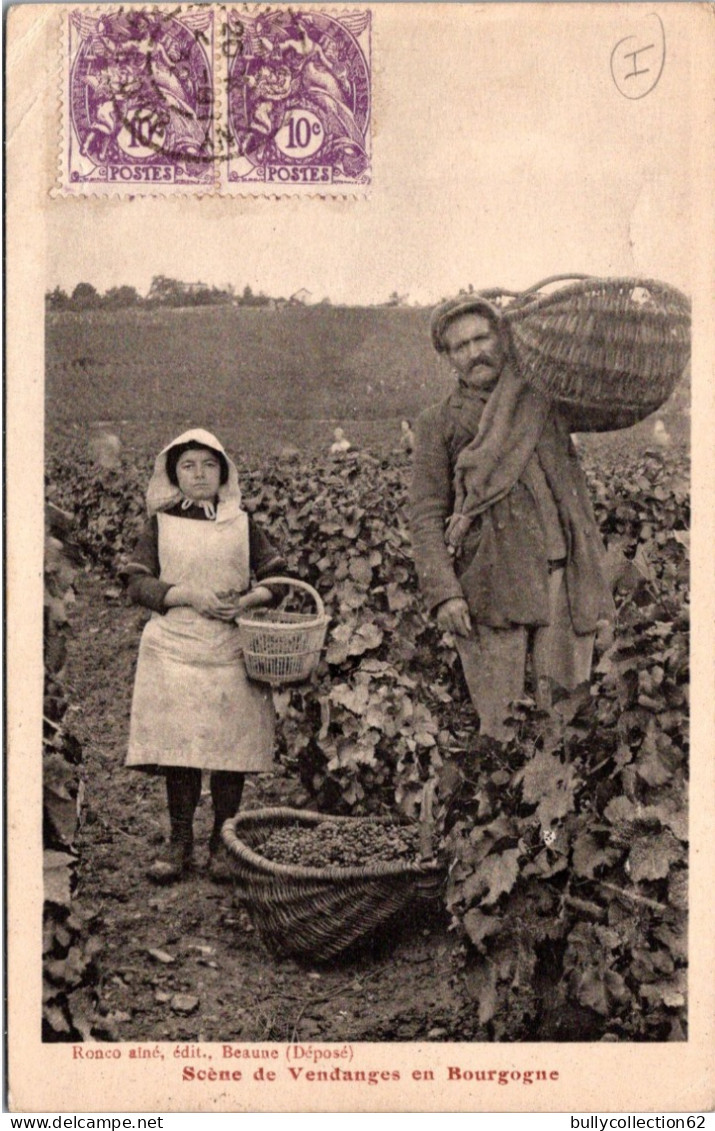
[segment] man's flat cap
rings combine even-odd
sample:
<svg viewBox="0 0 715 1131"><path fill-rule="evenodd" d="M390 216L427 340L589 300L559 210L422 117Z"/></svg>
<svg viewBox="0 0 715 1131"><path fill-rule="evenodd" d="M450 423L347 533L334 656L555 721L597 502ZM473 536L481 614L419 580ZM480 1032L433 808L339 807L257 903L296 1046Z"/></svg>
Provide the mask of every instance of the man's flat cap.
<svg viewBox="0 0 715 1131"><path fill-rule="evenodd" d="M449 324L456 318L464 314L480 314L499 324L501 317L500 309L487 299L477 294L462 294L443 303L435 308L432 315L430 328L432 340L435 350L440 353L446 352L446 344L444 340L444 334Z"/></svg>

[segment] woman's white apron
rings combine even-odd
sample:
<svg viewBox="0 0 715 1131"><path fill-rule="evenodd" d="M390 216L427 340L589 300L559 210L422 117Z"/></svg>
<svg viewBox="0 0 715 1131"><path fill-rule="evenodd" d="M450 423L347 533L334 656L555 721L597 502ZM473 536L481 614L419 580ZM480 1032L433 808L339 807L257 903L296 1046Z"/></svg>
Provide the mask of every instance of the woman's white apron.
<svg viewBox="0 0 715 1131"><path fill-rule="evenodd" d="M127 766L157 765L236 771L266 771L273 768L274 712L269 690L247 679L236 625L205 617L189 607L176 607L163 614L153 613L143 632L138 659L132 707ZM250 579L248 517L240 510L234 518L220 523L158 514L160 578L172 585L185 584L224 590L246 590Z"/></svg>

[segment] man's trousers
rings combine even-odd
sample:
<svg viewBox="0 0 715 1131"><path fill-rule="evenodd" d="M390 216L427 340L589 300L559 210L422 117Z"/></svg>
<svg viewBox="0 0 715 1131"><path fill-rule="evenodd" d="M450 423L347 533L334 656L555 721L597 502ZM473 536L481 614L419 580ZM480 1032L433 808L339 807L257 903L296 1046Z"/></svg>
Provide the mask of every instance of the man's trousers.
<svg viewBox="0 0 715 1131"><path fill-rule="evenodd" d="M562 567L549 575L550 625L531 629L523 626L503 629L497 629L475 624L470 637L455 636L455 641L472 701L480 718L480 733L506 742L513 732L506 724L510 703L523 698L526 690L527 657L531 657L532 692L539 706L549 706L552 685L571 690L590 678L595 633L577 636L573 628L566 594L565 572Z"/></svg>

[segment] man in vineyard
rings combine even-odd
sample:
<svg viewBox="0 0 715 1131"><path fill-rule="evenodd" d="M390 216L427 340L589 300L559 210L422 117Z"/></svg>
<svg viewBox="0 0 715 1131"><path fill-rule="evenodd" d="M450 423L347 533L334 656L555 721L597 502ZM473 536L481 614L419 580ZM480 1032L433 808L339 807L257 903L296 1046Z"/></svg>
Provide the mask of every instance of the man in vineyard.
<svg viewBox="0 0 715 1131"><path fill-rule="evenodd" d="M602 566L603 549L582 471L563 415L519 379L512 364L507 333L499 307L472 293L446 302L433 312L431 328L433 346L450 360L458 380L457 388L443 401L425 411L416 422L410 522L420 588L441 629L453 635L482 734L506 742L510 737L510 703L523 697L529 660L538 704L548 706L554 684L569 691L589 679L595 634L599 621L610 619L614 607Z"/></svg>

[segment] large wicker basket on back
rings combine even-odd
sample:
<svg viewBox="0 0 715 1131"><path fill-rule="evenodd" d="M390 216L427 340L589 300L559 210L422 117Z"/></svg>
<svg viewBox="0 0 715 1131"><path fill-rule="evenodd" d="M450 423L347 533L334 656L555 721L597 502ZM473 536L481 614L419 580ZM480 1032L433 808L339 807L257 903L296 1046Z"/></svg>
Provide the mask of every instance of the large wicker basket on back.
<svg viewBox="0 0 715 1131"><path fill-rule="evenodd" d="M324 821L376 824L387 823L380 817L341 817L289 808L270 808L243 812L225 823L222 835L230 854L238 890L265 942L278 954L306 956L319 962L337 955L359 939L363 938L422 898L431 898L438 894L444 877L442 867L436 862L383 862L368 866L342 867L306 867L274 863L256 850L272 830L285 825L303 824L307 828Z"/></svg>
<svg viewBox="0 0 715 1131"><path fill-rule="evenodd" d="M554 276L519 294L503 310L503 322L508 333L517 367L524 379L565 408L573 431L602 430L629 427L658 409L673 392L690 358L690 301L671 285L649 279ZM544 290L549 284L567 279L577 279L552 292Z"/></svg>

